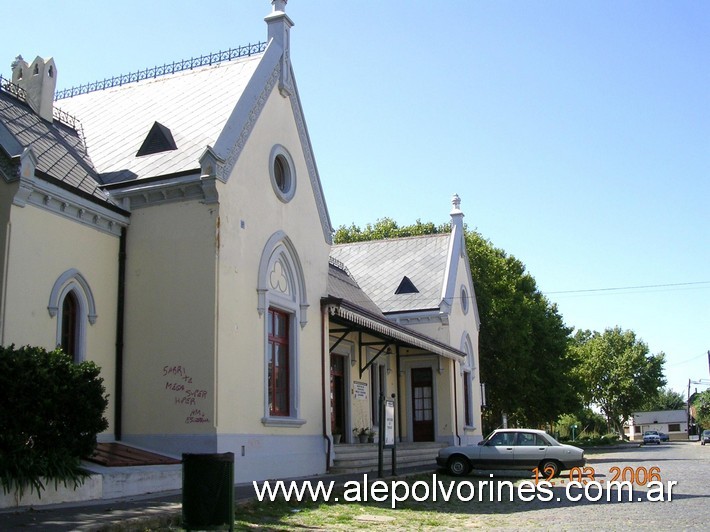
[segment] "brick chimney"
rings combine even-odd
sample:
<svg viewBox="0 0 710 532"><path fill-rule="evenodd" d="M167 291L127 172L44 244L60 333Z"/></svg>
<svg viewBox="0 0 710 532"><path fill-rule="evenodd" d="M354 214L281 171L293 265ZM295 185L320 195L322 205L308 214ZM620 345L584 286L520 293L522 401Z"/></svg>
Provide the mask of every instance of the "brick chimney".
<svg viewBox="0 0 710 532"><path fill-rule="evenodd" d="M35 113L48 122L53 122L53 103L56 86L57 70L53 58L44 59L38 56L30 65L19 55L12 65L12 82L25 90L27 103Z"/></svg>

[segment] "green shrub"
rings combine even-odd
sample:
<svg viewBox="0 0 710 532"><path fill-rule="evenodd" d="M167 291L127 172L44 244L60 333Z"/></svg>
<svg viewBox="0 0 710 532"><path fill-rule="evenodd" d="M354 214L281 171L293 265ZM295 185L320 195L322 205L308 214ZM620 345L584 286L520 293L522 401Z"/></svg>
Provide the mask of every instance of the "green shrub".
<svg viewBox="0 0 710 532"><path fill-rule="evenodd" d="M80 468L80 459L91 454L96 447L96 435L107 428L108 424L103 415L108 402L99 367L92 362L76 363L59 349L49 352L42 348L28 346L16 350L14 346L0 348L0 388L6 396L0 414L0 482L5 493L15 490L22 495L26 486L41 496L43 478L53 480L55 484L73 482L75 489L83 480L84 474Z"/></svg>

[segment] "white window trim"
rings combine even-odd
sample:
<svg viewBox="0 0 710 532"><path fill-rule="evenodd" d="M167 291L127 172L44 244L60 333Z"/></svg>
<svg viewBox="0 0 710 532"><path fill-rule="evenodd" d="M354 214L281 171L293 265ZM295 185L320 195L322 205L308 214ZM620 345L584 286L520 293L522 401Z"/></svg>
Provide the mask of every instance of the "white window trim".
<svg viewBox="0 0 710 532"><path fill-rule="evenodd" d="M276 195L282 203L287 203L292 200L295 195L297 182L295 166L292 157L286 148L279 144L275 144L271 150L269 158L269 168L271 184ZM286 164L285 172L287 172L287 179L288 181L286 190L281 190L277 184L274 170L275 160L279 155Z"/></svg>
<svg viewBox="0 0 710 532"><path fill-rule="evenodd" d="M355 353L355 344L349 340L344 340L337 345L335 349L331 349L336 340L332 334L329 338L329 349L330 355L340 356L344 358L344 379L346 387L345 410L345 418L342 428L341 426L343 442L348 443L354 442L351 437L353 428L352 423L352 399L349 394L348 390L352 389L353 369L357 361ZM328 400L328 412L331 416L330 407L330 403ZM328 368L329 379L330 377L330 368ZM330 422L326 424L330 429Z"/></svg>
<svg viewBox="0 0 710 532"><path fill-rule="evenodd" d="M56 338L56 345L60 347L62 340L63 313L61 311L66 295L71 292L75 295L79 307L77 339L75 361L80 362L86 360L86 340L87 324L94 325L98 317L94 298L90 286L82 274L76 269L69 269L59 276L51 291L48 306L48 311L51 317L57 317Z"/></svg>
<svg viewBox="0 0 710 532"><path fill-rule="evenodd" d="M467 356L461 365L461 374L464 379L468 379L468 397L464 396L463 400L467 403L473 419L474 423L476 418L475 413L474 387L476 378L474 356L472 343L468 333L464 332L461 343L461 351L465 352ZM464 430L472 430L476 429L475 424L469 426L467 418L464 421ZM465 419L465 409L466 405L464 405L464 417Z"/></svg>
<svg viewBox="0 0 710 532"><path fill-rule="evenodd" d="M305 424L306 420L300 418L300 330L306 324L305 315L308 305L305 301L305 283L300 262L293 246L285 233L279 231L269 239L264 249L260 263L257 287L258 297L258 311L263 320L263 364L264 414L261 421L264 426L297 427ZM272 416L269 409L268 369L268 312L270 308L289 314L289 416ZM273 287L270 277L277 262L281 263L287 284L286 292L280 292Z"/></svg>

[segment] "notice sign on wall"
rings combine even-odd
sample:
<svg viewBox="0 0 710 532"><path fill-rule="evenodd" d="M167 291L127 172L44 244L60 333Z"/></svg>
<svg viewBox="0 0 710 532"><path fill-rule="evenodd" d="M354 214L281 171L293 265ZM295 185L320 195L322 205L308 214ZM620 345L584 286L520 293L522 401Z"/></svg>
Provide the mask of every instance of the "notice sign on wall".
<svg viewBox="0 0 710 532"><path fill-rule="evenodd" d="M359 399L366 400L368 396L368 383L359 381L353 381L353 393L355 399Z"/></svg>

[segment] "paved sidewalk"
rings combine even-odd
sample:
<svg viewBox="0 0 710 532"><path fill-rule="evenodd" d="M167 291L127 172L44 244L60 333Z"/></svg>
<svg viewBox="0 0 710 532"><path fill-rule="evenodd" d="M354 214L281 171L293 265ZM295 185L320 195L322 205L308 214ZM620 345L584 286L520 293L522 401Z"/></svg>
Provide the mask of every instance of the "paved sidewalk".
<svg viewBox="0 0 710 532"><path fill-rule="evenodd" d="M0 530L40 530L61 531L138 530L166 528L180 525L182 510L182 497L181 490L111 500L89 501L81 503L68 503L31 508L7 509L0 510ZM318 480L335 481L339 486L348 481L363 481L363 472L352 474L330 475L288 480ZM235 485L235 500L237 504L245 502L255 498L255 492L251 483ZM398 471L399 477L437 471L436 464L429 467L403 468ZM638 444L628 444L585 450L588 455L626 449L639 448ZM377 471L368 473L369 480L375 480Z"/></svg>
<svg viewBox="0 0 710 532"><path fill-rule="evenodd" d="M113 500L89 501L81 503L68 503L44 506L36 509L26 508L0 510L0 530L88 531L142 530L175 527L180 526L182 509L182 497L181 490ZM329 475L289 480L319 480L334 481L339 485L351 480L362 481L364 473ZM235 485L235 504L246 502L256 497L252 483ZM397 476L404 477L408 475L437 471L434 463L431 467L403 468ZM377 478L377 472L367 473L371 480Z"/></svg>

